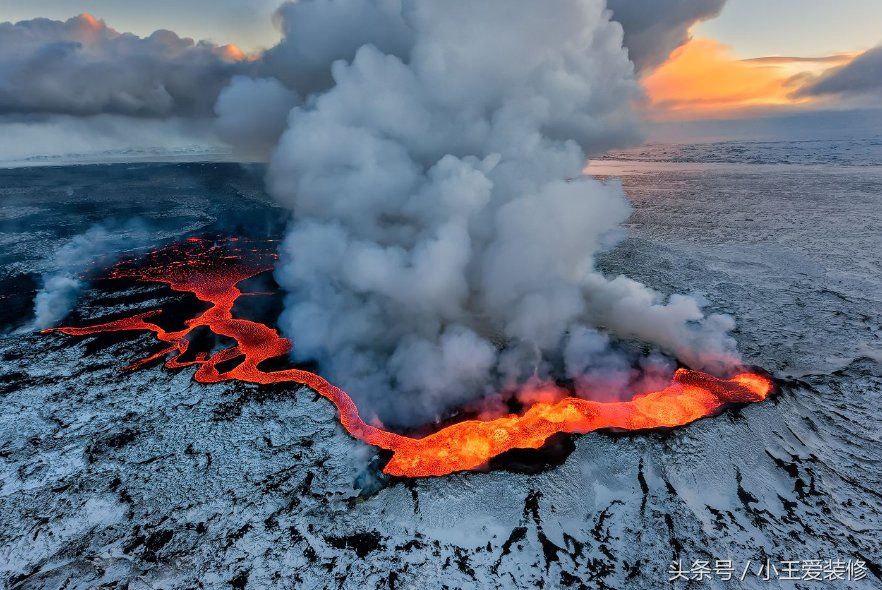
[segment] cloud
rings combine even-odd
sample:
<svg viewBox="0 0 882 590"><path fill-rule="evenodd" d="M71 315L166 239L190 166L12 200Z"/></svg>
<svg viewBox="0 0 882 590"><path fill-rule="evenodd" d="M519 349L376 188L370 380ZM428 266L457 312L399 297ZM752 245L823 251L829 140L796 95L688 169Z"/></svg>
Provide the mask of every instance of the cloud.
<svg viewBox="0 0 882 590"><path fill-rule="evenodd" d="M87 13L64 21L41 18L0 24L0 114L61 114L79 116L118 114L139 117L211 117L218 94L237 74L257 79L275 78L291 91L303 96L327 89L333 82L329 64L338 59L350 61L360 47L369 42L386 54L405 55L413 43L412 32L405 22L402 0L325 0L285 3L276 11L276 22L283 35L281 42L260 55L246 56L234 46L182 38L170 30L159 30L146 37L119 32ZM641 70L662 62L669 52L687 39L687 29L693 23L716 14L724 0L696 2L667 0L652 4L652 10L633 0L609 0L614 17L621 22L632 59ZM267 95L268 83L253 84L250 89L240 80L221 106L221 118L234 114L223 108L254 91L260 100L279 106L282 94ZM236 132L237 121L224 122L220 133ZM255 144L281 130L264 130L263 138L252 138Z"/></svg>
<svg viewBox="0 0 882 590"><path fill-rule="evenodd" d="M811 64L841 65L848 62L855 57L855 54L845 53L826 56L765 56L740 60L745 63L752 63L772 65Z"/></svg>
<svg viewBox="0 0 882 590"><path fill-rule="evenodd" d="M74 2L67 0L0 0L0 20L16 21L40 17L64 20L84 10L111 23L119 30L124 30L144 35L160 28L174 28L179 35L200 39L214 39L232 43L251 51L274 44L279 36L272 23L271 16L282 0L155 0L150 2L125 0L85 0Z"/></svg>
<svg viewBox="0 0 882 590"><path fill-rule="evenodd" d="M87 13L63 22L40 18L16 23L0 23L0 114L34 113L85 116L100 114L119 114L140 117L164 117L175 116L202 117L210 115L219 92L232 75L251 67L239 50L231 45L219 46L206 42L179 37L171 31L160 30L144 38L128 33L119 33Z"/></svg>
<svg viewBox="0 0 882 590"><path fill-rule="evenodd" d="M811 82L799 89L797 96L822 96L837 95L846 97L873 98L877 101L882 95L882 44L859 55L849 62L826 72Z"/></svg>
<svg viewBox="0 0 882 590"><path fill-rule="evenodd" d="M643 0L607 0L613 19L621 23L624 30L624 43L638 71L648 71L664 62L672 51L689 41L689 29L698 22L715 17L721 12L726 0L654 0L650 2Z"/></svg>
<svg viewBox="0 0 882 590"><path fill-rule="evenodd" d="M847 53L824 56L768 56L746 59L736 59L730 48L712 39L694 38L673 52L665 62L642 78L642 83L649 100L648 109L651 119L658 120L739 117L759 114L763 116L830 107L866 106L867 99L882 94L882 46L859 54Z"/></svg>
<svg viewBox="0 0 882 590"><path fill-rule="evenodd" d="M650 102L649 107L654 117L661 118L726 116L746 112L750 109L793 106L802 101L793 97L795 72L788 68L793 62L770 64L761 60L736 60L728 47L710 39L696 38L674 51L668 60L642 80Z"/></svg>

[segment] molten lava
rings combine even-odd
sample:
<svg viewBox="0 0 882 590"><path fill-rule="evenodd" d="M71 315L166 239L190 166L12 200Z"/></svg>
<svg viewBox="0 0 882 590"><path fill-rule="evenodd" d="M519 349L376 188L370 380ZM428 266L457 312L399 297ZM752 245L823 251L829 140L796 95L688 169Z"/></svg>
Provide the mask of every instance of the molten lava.
<svg viewBox="0 0 882 590"><path fill-rule="evenodd" d="M309 387L332 402L337 409L342 427L357 439L393 453L383 472L404 477L438 476L481 467L492 458L512 449L539 448L556 433L585 433L600 429L637 430L680 426L720 411L726 404L762 402L773 388L770 380L756 373L742 373L728 380L685 369L676 370L670 386L620 402L598 402L570 396L555 402L536 402L523 413L485 421L469 420L453 424L419 439L390 432L365 423L348 394L315 373L295 368L268 372L259 367L264 360L287 355L293 346L274 329L261 323L233 317L233 305L242 294L238 284L273 268L275 255L263 249L238 245L235 238L224 244L191 238L187 243L149 254L145 265L118 264L109 276L166 284L173 290L192 294L211 307L185 323L183 330L168 331L150 320L161 314L162 310L147 311L118 320L85 327L62 327L49 330L75 336L124 331L149 331L168 346L130 365L126 369L137 369L150 362L167 356L166 368L197 367L194 378L203 384L231 380L260 384L293 383ZM189 335L198 328L208 328L215 334L233 339L236 344L213 354L199 353L191 360L183 360L190 345ZM238 359L242 359L232 368L220 370Z"/></svg>

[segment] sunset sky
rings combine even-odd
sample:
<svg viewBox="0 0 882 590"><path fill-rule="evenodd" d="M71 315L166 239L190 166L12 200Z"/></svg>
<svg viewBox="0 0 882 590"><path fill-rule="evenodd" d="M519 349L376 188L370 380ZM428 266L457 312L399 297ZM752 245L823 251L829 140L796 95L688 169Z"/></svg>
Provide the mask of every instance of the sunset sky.
<svg viewBox="0 0 882 590"><path fill-rule="evenodd" d="M0 124L8 137L19 138L0 147L0 159L16 155L22 145L34 150L111 148L135 136L178 146L215 141L214 131L200 123L215 115L215 98L237 72L261 77L270 69L281 38L280 0L155 0L147 2L112 0L0 0L0 61ZM848 134L865 136L882 132L882 0L632 0L605 0L613 19L624 29L624 42L644 92L636 111L646 122L644 138L654 142L709 141L743 138ZM272 109L288 102L284 89L265 106ZM322 40L299 31L310 43L321 45ZM330 3L340 10L352 10L347 3ZM84 84L83 72L93 75L89 84Z"/></svg>
<svg viewBox="0 0 882 590"><path fill-rule="evenodd" d="M825 0L729 0L719 16L697 24L691 29L692 40L675 51L662 66L643 75L643 83L648 95L647 114L651 120L662 121L743 117L822 108L871 104L865 97L844 102L836 93L821 95L797 92L828 69L847 64L851 59L882 42L882 3L877 0L845 0L835 3ZM280 36L271 19L279 0L191 0L187 2L158 0L148 3L134 3L111 0L87 0L76 2L75 12L90 12L117 28L144 36L163 27L196 39L208 39L219 44L233 43L250 53L274 45ZM67 0L0 0L0 20L14 21L38 17L65 19L72 16L72 3Z"/></svg>
<svg viewBox="0 0 882 590"><path fill-rule="evenodd" d="M665 63L642 80L650 101L650 117L661 119L685 119L744 116L753 112L768 112L775 109L791 109L818 105L822 102L818 98L793 95L802 83L822 74L826 69L847 64L858 53L837 53L815 57L797 56L767 56L745 59L738 59L733 48L711 38L695 36L690 42L674 51Z"/></svg>
<svg viewBox="0 0 882 590"><path fill-rule="evenodd" d="M866 50L882 41L882 2L875 0L729 0L719 17L697 24L693 31L696 37L713 39L731 47L735 58L750 58L774 55L801 56L817 56ZM235 43L247 51L269 47L278 41L279 35L272 23L272 13L282 0L154 0L150 2L126 2L118 0L0 0L0 20L15 21L37 17L65 19L82 12L89 12L105 20L117 29L145 35L157 29L166 28L197 39L209 39L219 43Z"/></svg>
<svg viewBox="0 0 882 590"><path fill-rule="evenodd" d="M649 117L656 120L671 120L744 117L755 115L847 106L864 106L879 98L844 102L841 97L805 94L798 91L832 68L844 66L859 55L882 42L882 33L878 26L882 19L882 3L875 0L847 0L836 4L822 0L732 0L727 3L720 16L695 25L691 31L693 40L672 53L666 62L642 80L650 98Z"/></svg>

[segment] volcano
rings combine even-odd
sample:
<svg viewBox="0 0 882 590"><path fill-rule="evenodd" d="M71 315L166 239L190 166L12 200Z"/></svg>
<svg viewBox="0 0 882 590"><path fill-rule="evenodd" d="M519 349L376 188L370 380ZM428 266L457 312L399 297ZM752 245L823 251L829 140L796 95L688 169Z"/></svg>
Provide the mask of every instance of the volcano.
<svg viewBox="0 0 882 590"><path fill-rule="evenodd" d="M146 311L109 322L81 327L62 327L45 330L75 336L134 331L151 331L164 347L123 367L131 371L168 356L164 367L174 369L196 366L194 379L201 383L239 381L264 385L288 383L309 387L335 405L342 427L355 438L393 454L383 470L386 474L403 477L441 476L485 466L489 460L513 449L540 449L553 435L583 433L606 429L631 431L678 427L717 413L726 406L764 401L772 389L772 381L759 373L742 372L726 380L683 368L676 370L668 387L638 395L627 401L596 401L570 396L555 402L536 402L522 413L489 420L466 420L449 425L421 438L412 438L365 422L351 396L316 373L294 367L270 371L260 367L267 361L289 355L293 343L265 324L233 316L233 307L239 298L250 294L241 292L239 283L272 269L276 254L264 243L231 239L211 240L194 238L148 254L145 261L127 261L114 267L108 277L166 284L174 291L188 293L210 306L176 330L168 330L153 321L163 310ZM236 343L211 354L200 351L187 360L194 332L205 327L217 336L230 339Z"/></svg>
<svg viewBox="0 0 882 590"><path fill-rule="evenodd" d="M261 385L230 376L246 355L213 364L218 383L201 383L192 377L214 356L240 343L199 322L225 315L251 321L261 338L273 337L282 302L270 275L287 220L264 192L264 169L219 164L59 167L0 171L10 192L0 208L9 220L7 246L0 254L6 334L0 340L0 470L0 578L9 588L210 587L404 588L446 585L453 588L620 588L652 590L667 586L672 564L732 559L738 577L749 566L744 588L779 587L756 574L762 564L796 559L865 562L868 579L841 582L847 588L878 588L882 574L879 442L882 375L878 361L879 289L865 270L879 266L878 232L857 229L879 224L882 211L865 193L882 190L880 171L853 167L842 173L807 165L790 174L747 173L742 167L665 168L648 175L640 166L622 179L636 207L633 236L597 261L606 276L625 273L662 291L705 293L719 310L738 319L737 343L748 366L763 366L775 375L775 390L761 403L722 405L710 416L679 427L553 435L540 450L512 448L477 468L439 477L387 477L408 449L384 451L348 435L330 401L293 380ZM153 252L129 250L117 264L97 265L63 325L87 328L154 311L141 321L188 340L186 354L151 328L73 336L27 331L34 299L54 252L94 223L96 216L139 217L152 228L148 244L170 244ZM408 431L383 411L377 424L373 404L353 387L348 392L369 426L427 445L471 422L491 427L471 406ZM236 279L263 269L263 273L239 281L232 309L169 287L169 278L190 289L200 275L229 273L203 295L217 300ZM287 353L256 364L266 374L295 368L328 378L321 366L292 364ZM537 406L510 404L492 418L518 424ZM692 372L671 373L658 389L685 390ZM181 236L239 236L234 239L182 241ZM559 403L568 383L552 383ZM295 329L289 348L304 350ZM744 393L724 382L722 393ZM145 364L137 361L174 347ZM165 369L171 359L187 368Z"/></svg>

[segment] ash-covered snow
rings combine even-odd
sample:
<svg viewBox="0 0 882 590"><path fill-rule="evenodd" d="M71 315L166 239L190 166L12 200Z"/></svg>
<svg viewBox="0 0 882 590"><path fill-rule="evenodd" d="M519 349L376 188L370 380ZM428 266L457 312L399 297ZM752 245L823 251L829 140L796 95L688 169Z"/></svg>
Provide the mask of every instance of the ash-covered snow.
<svg viewBox="0 0 882 590"><path fill-rule="evenodd" d="M227 383L207 386L191 381L192 371L171 372L159 367L121 374L119 367L155 349L151 336L136 334L85 338L8 332L0 341L0 577L9 588L555 588L665 589L671 561L733 559L737 568L749 560L858 559L868 563L868 579L831 587L875 588L882 584L882 366L882 283L882 171L877 167L702 165L649 166L624 163L616 169L635 204L628 240L601 260L606 273L623 272L662 291L702 293L717 311L733 314L746 359L783 379L777 397L669 432L582 435L564 464L533 475L500 472L459 474L439 479L388 481L377 475L373 450L343 433L329 403L306 390ZM165 237L177 232L236 231L236 221L273 233L281 222L260 191L260 172L227 165L142 165L0 171L1 306L30 297L55 247L105 216L139 216ZM130 308L133 299L150 309L168 295L160 287L136 286L125 292L89 289L69 321L84 323ZM748 576L746 582L693 582L689 588L819 588L823 583L767 581ZM28 301L1 315L9 328L28 321Z"/></svg>

